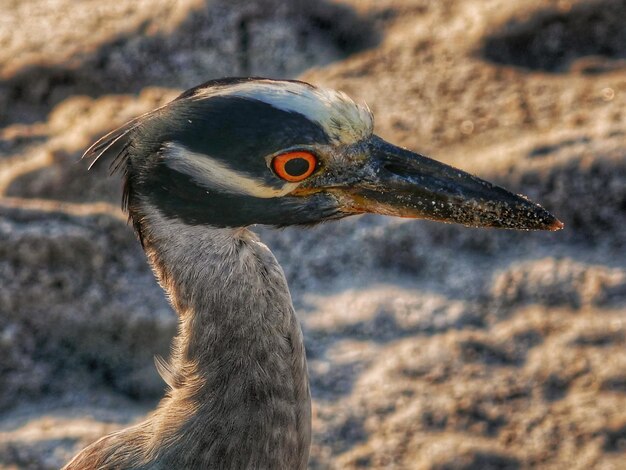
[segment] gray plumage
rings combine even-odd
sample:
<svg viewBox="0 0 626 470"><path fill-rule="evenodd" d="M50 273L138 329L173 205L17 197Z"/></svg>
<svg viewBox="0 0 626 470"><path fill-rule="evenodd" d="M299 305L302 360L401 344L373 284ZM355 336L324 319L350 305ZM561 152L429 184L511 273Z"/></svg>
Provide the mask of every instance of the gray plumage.
<svg viewBox="0 0 626 470"><path fill-rule="evenodd" d="M283 272L268 248L249 229L215 229L166 221L152 208L146 205L144 214L147 230L144 234L145 248L156 275L180 317L180 331L175 340L169 367L171 388L155 412L144 423L105 437L88 448L65 468L69 469L114 468L118 469L231 468L290 469L306 468L310 438L310 400L303 341Z"/></svg>
<svg viewBox="0 0 626 470"><path fill-rule="evenodd" d="M460 223L470 226L558 230L563 225L540 206L464 172L385 142L373 133L373 119L368 107L356 104L344 94L295 81L241 78L212 81L187 91L168 105L135 119L99 140L84 154L87 159L111 159L113 168L125 174L124 204L156 276L181 320L169 362L157 357L156 366L170 388L155 412L140 424L104 437L81 452L64 468L68 469L304 469L307 465L311 435L311 408L304 344L283 271L267 247L246 227L253 224L306 225L366 212Z"/></svg>

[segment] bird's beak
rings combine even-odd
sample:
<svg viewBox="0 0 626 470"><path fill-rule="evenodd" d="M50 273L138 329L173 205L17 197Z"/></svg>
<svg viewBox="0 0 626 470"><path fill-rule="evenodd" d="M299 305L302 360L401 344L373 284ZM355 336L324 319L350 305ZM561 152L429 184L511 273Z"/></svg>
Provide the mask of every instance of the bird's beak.
<svg viewBox="0 0 626 470"><path fill-rule="evenodd" d="M502 188L455 168L391 144L374 135L365 145L366 163L359 171L360 175L354 175L354 183L340 186L333 192L339 200L343 210L349 213L361 213L366 212L405 217L429 219L475 227L492 227L527 230L548 230L555 231L563 228L563 224L545 209L522 196L514 194Z"/></svg>

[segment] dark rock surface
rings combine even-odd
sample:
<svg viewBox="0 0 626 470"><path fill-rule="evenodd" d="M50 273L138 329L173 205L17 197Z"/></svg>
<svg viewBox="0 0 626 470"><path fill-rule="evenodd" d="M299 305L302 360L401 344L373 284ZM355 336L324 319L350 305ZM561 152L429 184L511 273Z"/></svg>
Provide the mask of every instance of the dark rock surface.
<svg viewBox="0 0 626 470"><path fill-rule="evenodd" d="M123 221L106 214L81 216L64 213L4 208L0 214L0 275L4 282L0 293L2 344L2 391L0 407L6 409L21 400L49 395L60 395L98 385L113 388L131 397L160 397L164 388L152 365L152 355L167 353L169 346L169 339L176 331L176 319L146 265L143 253Z"/></svg>

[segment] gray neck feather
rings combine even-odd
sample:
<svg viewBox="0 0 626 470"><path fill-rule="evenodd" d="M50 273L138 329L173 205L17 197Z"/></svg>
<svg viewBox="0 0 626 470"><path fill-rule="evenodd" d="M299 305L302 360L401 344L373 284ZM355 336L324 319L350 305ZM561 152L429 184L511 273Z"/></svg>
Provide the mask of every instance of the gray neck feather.
<svg viewBox="0 0 626 470"><path fill-rule="evenodd" d="M248 229L219 229L202 226L191 226L163 218L157 211L144 204L140 215L146 252L161 284L168 294L180 318L179 334L174 340L172 357L164 375L171 389L154 414L144 423L107 437L95 444L107 460L99 459L101 468L118 465L128 468L245 468L306 469L310 442L310 396L302 334L294 312L284 274L270 250Z"/></svg>

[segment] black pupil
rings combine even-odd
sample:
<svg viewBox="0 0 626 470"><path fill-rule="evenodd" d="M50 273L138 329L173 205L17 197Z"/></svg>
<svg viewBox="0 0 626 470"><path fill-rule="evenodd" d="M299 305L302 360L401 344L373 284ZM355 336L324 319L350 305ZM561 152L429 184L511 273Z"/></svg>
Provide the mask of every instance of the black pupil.
<svg viewBox="0 0 626 470"><path fill-rule="evenodd" d="M304 174L309 170L310 166L310 162L303 158L292 158L285 163L284 168L285 172L289 175L295 177L300 176Z"/></svg>

